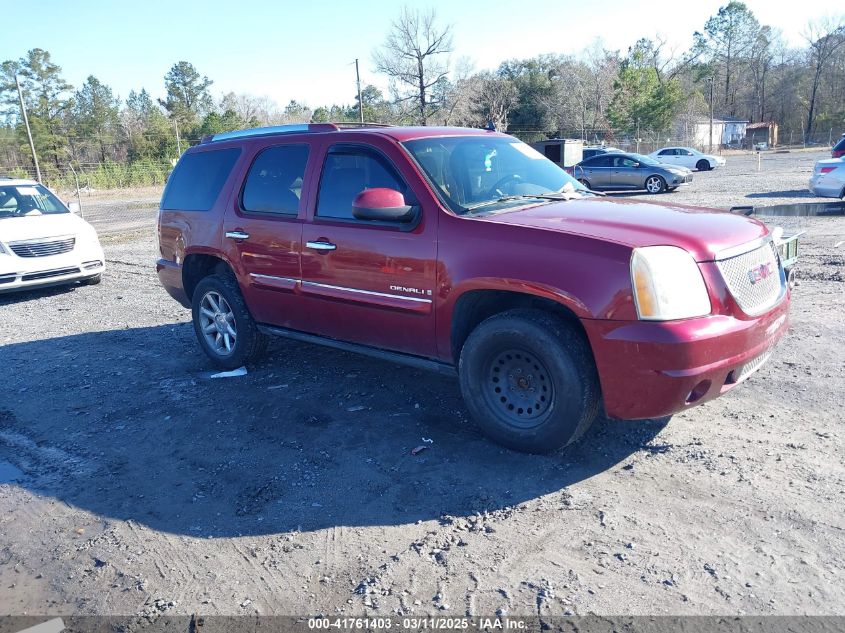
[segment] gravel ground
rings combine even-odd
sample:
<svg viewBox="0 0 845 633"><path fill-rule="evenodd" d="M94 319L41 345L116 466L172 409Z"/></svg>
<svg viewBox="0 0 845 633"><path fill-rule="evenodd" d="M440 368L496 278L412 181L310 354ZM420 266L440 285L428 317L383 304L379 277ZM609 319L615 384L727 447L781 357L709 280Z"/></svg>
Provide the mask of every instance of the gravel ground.
<svg viewBox="0 0 845 633"><path fill-rule="evenodd" d="M269 358L241 378L209 379L210 366L194 341L188 314L161 290L154 275L153 191L118 199L82 201L103 236L109 267L101 285L1 295L0 363L7 375L0 411L0 538L0 612L15 614L129 614L154 618L162 614L542 614L842 614L845 609L845 544L843 451L845 219L797 217L788 228L806 230L798 285L793 293L792 330L769 362L742 386L715 401L665 420L638 422L599 420L580 443L554 456L513 454L486 441L468 420L455 381L320 347L276 340ZM732 157L725 169L697 175L692 186L658 200L721 206L801 201L815 154L766 155L759 173L753 157ZM429 448L414 457L409 451L421 444Z"/></svg>

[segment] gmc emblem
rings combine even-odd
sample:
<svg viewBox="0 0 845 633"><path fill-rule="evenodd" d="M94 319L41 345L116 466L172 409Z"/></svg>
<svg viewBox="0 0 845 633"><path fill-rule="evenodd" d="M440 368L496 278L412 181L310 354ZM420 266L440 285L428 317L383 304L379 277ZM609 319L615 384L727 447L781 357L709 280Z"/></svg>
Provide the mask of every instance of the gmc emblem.
<svg viewBox="0 0 845 633"><path fill-rule="evenodd" d="M748 274L749 280L752 285L769 277L772 273L772 267L771 263L763 263L748 270Z"/></svg>

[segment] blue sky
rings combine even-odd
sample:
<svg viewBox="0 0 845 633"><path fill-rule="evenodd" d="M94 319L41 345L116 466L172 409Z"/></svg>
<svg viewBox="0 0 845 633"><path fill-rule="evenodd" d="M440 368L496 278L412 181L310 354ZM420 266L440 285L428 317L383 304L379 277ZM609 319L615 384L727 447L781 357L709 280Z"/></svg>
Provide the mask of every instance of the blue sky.
<svg viewBox="0 0 845 633"><path fill-rule="evenodd" d="M32 47L48 49L70 83L78 86L92 73L123 97L132 89L147 88L155 97L163 94L163 76L174 62L186 59L215 82L211 89L215 97L230 91L270 96L283 105L293 98L312 106L353 102L355 91L353 59L360 58L362 81L386 88L386 80L374 73L370 54L383 40L402 4L379 0L306 2L239 0L108 2L101 0L29 0L20 6L29 17L15 20L0 41L0 60L20 57ZM640 37L661 34L680 51L688 47L696 30L728 0L531 0L524 2L493 0L432 0L424 5L409 2L409 6L434 7L442 24L453 24L454 60L464 57L471 59L476 69L493 69L504 59L529 57L542 53L576 53L600 39L607 48L624 50ZM844 13L842 0L812 0L801 5L778 0L746 0L761 22L781 29L790 44L798 45L808 19Z"/></svg>

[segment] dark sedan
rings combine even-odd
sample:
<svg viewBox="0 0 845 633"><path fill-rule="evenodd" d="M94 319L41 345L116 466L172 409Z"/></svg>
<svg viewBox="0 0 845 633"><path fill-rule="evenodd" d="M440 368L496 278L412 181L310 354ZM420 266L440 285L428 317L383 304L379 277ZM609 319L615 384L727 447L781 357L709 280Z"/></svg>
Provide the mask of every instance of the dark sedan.
<svg viewBox="0 0 845 633"><path fill-rule="evenodd" d="M606 153L581 161L572 168L572 175L589 189L596 190L644 190L653 194L674 190L691 182L693 178L689 169L659 163L649 157L634 153Z"/></svg>

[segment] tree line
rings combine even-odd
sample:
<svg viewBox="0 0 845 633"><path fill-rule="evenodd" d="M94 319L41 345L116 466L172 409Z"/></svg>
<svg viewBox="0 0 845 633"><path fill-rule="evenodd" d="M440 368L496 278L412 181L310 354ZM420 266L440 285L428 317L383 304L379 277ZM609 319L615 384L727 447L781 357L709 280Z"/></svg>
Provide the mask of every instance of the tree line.
<svg viewBox="0 0 845 633"><path fill-rule="evenodd" d="M155 100L146 88L133 89L123 100L94 75L79 87L70 86L48 51L37 48L0 65L0 169L11 175L31 174L32 163L15 81L19 81L35 145L46 179L66 178L69 167L84 173L118 174L128 185L160 184L173 159L203 136L240 128L301 122L359 121L400 124L485 126L491 124L529 141L561 136L611 142L633 136L683 140L693 124L710 116L779 123L782 139L825 141L845 128L845 20L828 18L811 21L805 26L803 46L790 47L778 30L760 23L744 3L732 0L703 24L690 49L678 52L657 36L643 38L625 52L609 49L599 41L575 56L551 53L528 59L506 60L494 70L475 71L465 58L451 64L452 26L439 24L435 12L404 8L393 22L382 44L371 54L374 68L389 79L388 94L369 84L347 104L309 107L295 99L282 107L269 98L231 92L212 97L213 81L187 61L177 61L163 77L164 97Z"/></svg>

